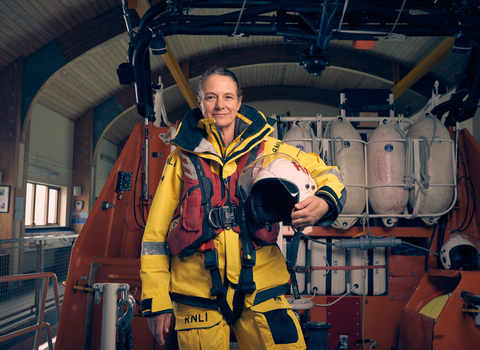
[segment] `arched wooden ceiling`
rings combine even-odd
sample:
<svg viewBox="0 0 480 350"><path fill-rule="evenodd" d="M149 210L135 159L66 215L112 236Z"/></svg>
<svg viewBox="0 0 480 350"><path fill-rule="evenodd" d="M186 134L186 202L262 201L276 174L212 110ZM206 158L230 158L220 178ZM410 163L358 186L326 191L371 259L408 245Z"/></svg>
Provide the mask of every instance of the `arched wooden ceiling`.
<svg viewBox="0 0 480 350"><path fill-rule="evenodd" d="M27 124L34 105L39 103L66 118L73 121L92 109L96 111L95 118L103 118L101 125L107 125L115 119L103 136L118 145L127 137L134 123L141 120L132 107L135 103L134 88L118 84L116 69L120 63L125 62L129 39L122 14L121 0L100 0L96 2L85 0L18 0L0 0L0 69L14 63L17 58L25 57L24 97L22 115ZM194 92L199 75L211 65L216 64L234 69L245 91L244 101L284 99L310 101L338 107L340 90L344 88L391 88L396 73L398 79L405 75L425 58L445 37L412 37L398 43L380 39L373 50L353 50L351 41L332 41L329 48L332 58L331 65L319 78L309 74L298 64L300 53L307 45L285 43L281 37L248 37L237 39L231 37L181 35L168 37L169 44L180 65L188 71L189 83ZM429 98L435 79L444 87L455 88L455 77L461 70L465 55L450 54L399 98L395 102L397 111L404 114L408 105L413 112L424 105ZM155 78L161 77L165 89L164 100L169 118L179 119L189 107L161 57L152 55L152 68ZM135 11L129 11L132 25L137 26L139 19Z"/></svg>

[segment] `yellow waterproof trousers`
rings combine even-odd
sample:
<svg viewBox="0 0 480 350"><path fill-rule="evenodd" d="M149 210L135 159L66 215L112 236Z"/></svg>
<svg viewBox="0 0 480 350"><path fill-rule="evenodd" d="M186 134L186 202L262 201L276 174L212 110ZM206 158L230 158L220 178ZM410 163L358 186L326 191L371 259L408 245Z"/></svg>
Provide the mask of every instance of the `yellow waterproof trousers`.
<svg viewBox="0 0 480 350"><path fill-rule="evenodd" d="M241 350L289 350L306 349L305 343L300 325L284 296L282 295L250 307L244 306L243 312L240 318L233 323L232 327ZM230 327L218 310L214 310L186 305L174 302L174 309L178 342L180 350L230 350Z"/></svg>

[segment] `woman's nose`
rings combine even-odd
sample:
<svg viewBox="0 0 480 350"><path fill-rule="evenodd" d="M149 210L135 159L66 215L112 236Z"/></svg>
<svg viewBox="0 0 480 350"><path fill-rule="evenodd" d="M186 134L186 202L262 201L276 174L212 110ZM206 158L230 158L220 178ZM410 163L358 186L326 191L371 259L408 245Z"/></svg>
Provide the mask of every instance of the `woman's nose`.
<svg viewBox="0 0 480 350"><path fill-rule="evenodd" d="M224 106L225 104L223 99L221 98L217 98L215 106L215 108L220 109L224 108Z"/></svg>

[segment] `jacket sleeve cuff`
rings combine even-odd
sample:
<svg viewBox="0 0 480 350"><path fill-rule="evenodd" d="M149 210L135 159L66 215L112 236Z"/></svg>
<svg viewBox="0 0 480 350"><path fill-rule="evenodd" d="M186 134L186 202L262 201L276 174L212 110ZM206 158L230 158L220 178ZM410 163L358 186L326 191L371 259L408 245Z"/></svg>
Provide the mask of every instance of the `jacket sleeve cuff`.
<svg viewBox="0 0 480 350"><path fill-rule="evenodd" d="M160 314L165 313L169 313L173 312L173 309L171 301L169 297L164 298L154 298L146 299L141 301L141 308L142 316L151 316Z"/></svg>
<svg viewBox="0 0 480 350"><path fill-rule="evenodd" d="M173 315L173 309L169 309L167 310L166 310L154 313L143 313L142 316L145 317L152 317L162 314L172 313Z"/></svg>
<svg viewBox="0 0 480 350"><path fill-rule="evenodd" d="M315 194L318 197L324 199L327 203L329 207L327 212L314 226L319 226L326 227L332 225L335 221L341 212L343 208L341 205L339 200L335 198L334 193L329 188L323 187Z"/></svg>

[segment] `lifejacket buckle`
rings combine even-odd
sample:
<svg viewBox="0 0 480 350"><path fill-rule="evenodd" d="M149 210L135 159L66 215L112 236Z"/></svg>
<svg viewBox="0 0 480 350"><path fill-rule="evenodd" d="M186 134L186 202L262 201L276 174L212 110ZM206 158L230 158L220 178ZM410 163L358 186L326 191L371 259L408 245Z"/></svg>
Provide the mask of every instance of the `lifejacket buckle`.
<svg viewBox="0 0 480 350"><path fill-rule="evenodd" d="M210 291L211 295L214 296L218 297L224 294L223 288L219 288L217 285L213 285L213 286Z"/></svg>
<svg viewBox="0 0 480 350"><path fill-rule="evenodd" d="M237 207L233 205L231 206L222 206L219 210L220 221L222 224L222 226L228 229L232 229L231 228L236 222L235 218L236 218Z"/></svg>
<svg viewBox="0 0 480 350"><path fill-rule="evenodd" d="M252 282L247 284L243 284L241 287L243 293L246 294L252 294L256 289L256 283L252 281Z"/></svg>
<svg viewBox="0 0 480 350"><path fill-rule="evenodd" d="M213 228L218 229L221 227L228 229L230 229L236 224L237 208L234 204L229 206L216 207L211 209L208 215L208 220L210 224ZM215 214L215 218L213 217Z"/></svg>
<svg viewBox="0 0 480 350"><path fill-rule="evenodd" d="M218 268L218 253L216 249L211 250L203 252L203 256L205 269L210 270L217 268Z"/></svg>
<svg viewBox="0 0 480 350"><path fill-rule="evenodd" d="M252 250L248 249L248 252L243 252L242 261L242 266L249 267L254 267L256 264L256 254L255 250Z"/></svg>

